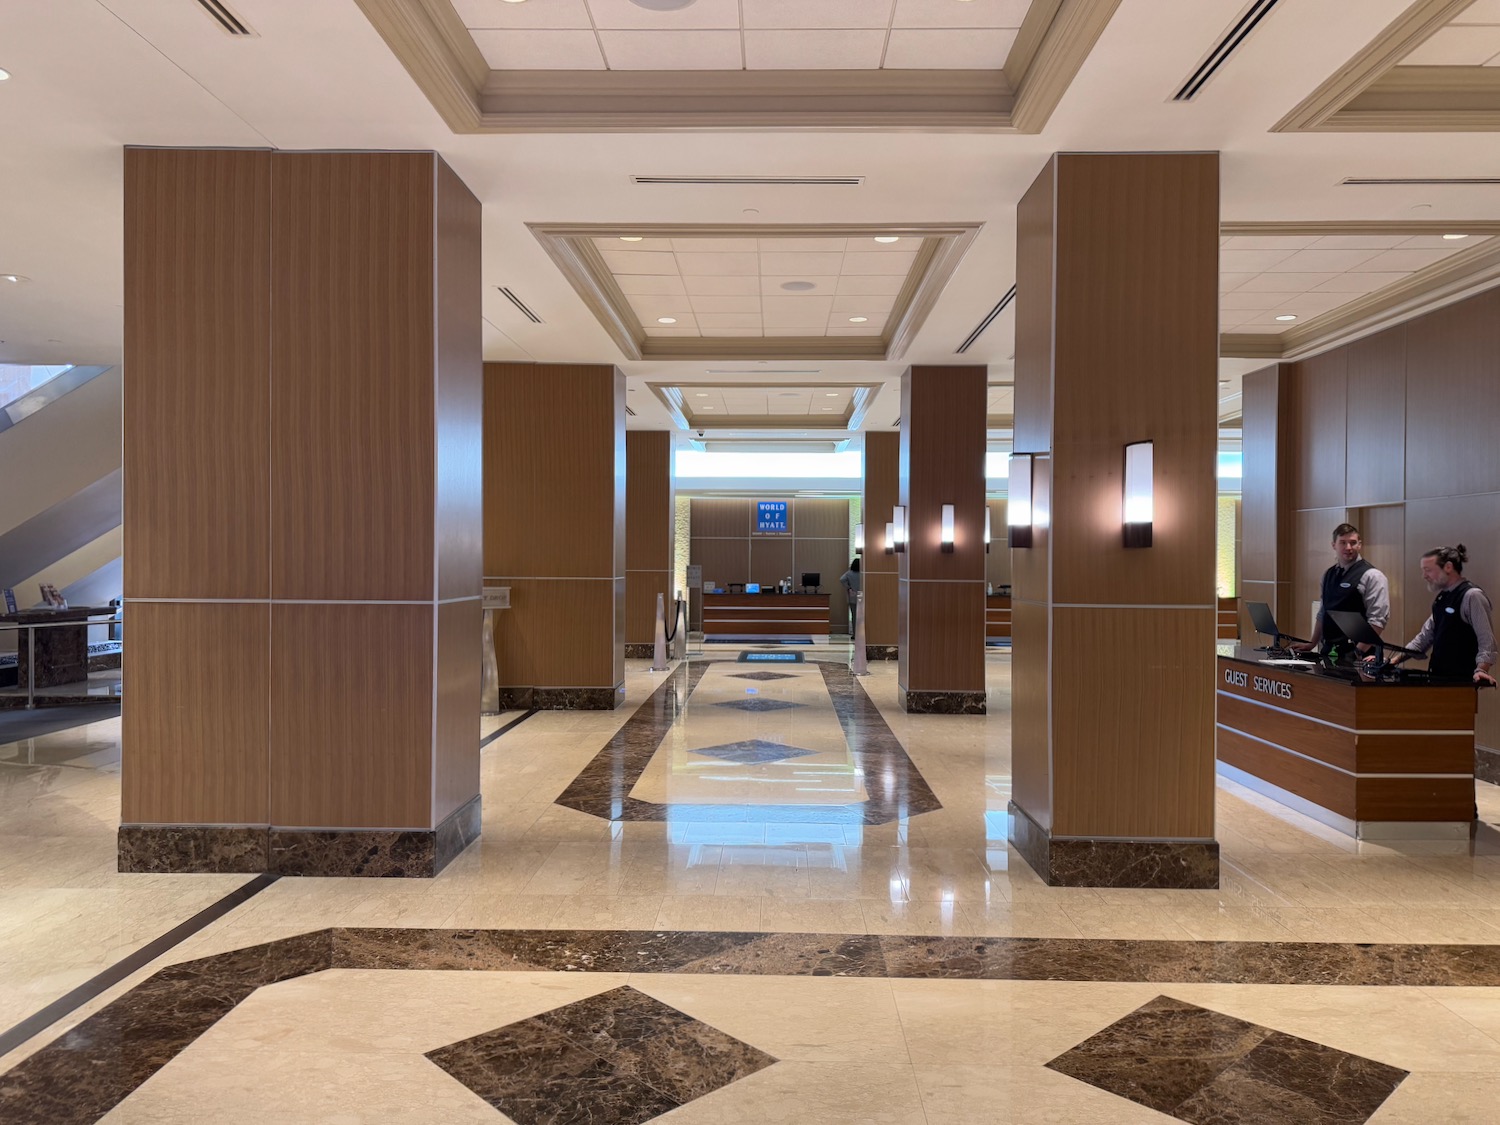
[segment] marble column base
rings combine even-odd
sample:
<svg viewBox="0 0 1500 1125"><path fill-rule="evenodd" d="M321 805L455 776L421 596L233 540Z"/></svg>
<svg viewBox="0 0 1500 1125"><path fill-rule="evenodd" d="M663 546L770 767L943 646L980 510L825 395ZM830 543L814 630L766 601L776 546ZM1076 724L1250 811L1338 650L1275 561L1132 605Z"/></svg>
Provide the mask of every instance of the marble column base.
<svg viewBox="0 0 1500 1125"><path fill-rule="evenodd" d="M624 654L627 659L652 659L654 655L654 642L649 643L626 643L624 647Z"/></svg>
<svg viewBox="0 0 1500 1125"><path fill-rule="evenodd" d="M625 690L623 682L613 687L500 687L498 691L498 707L500 711L517 710L613 710L624 702Z"/></svg>
<svg viewBox="0 0 1500 1125"><path fill-rule="evenodd" d="M151 825L122 825L117 838L118 869L123 872L178 873L272 873L286 876L432 878L480 836L482 797L476 795L432 830L315 830L257 826L226 827Z"/></svg>
<svg viewBox="0 0 1500 1125"><path fill-rule="evenodd" d="M866 644L866 661L895 661L899 659L899 648L895 645L888 645Z"/></svg>
<svg viewBox="0 0 1500 1125"><path fill-rule="evenodd" d="M1039 877L1050 886L1150 889L1216 889L1219 885L1219 847L1216 841L1139 841L1097 840L1073 837L1056 838L1038 824L1014 802L1010 802L1010 840Z"/></svg>
<svg viewBox="0 0 1500 1125"><path fill-rule="evenodd" d="M117 652L90 656L88 662L88 672L122 669L122 653Z"/></svg>
<svg viewBox="0 0 1500 1125"><path fill-rule="evenodd" d="M987 713L986 693L982 691L967 692L957 691L919 691L902 689L901 696L904 711L915 714L982 715Z"/></svg>
<svg viewBox="0 0 1500 1125"><path fill-rule="evenodd" d="M1475 746L1475 779L1494 784L1500 784L1500 752L1489 748Z"/></svg>

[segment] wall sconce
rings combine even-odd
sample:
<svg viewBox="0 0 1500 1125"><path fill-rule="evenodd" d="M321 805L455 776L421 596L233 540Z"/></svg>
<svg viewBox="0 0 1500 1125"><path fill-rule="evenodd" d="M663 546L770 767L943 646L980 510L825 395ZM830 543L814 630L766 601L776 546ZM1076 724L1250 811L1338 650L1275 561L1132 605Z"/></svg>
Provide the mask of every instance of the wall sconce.
<svg viewBox="0 0 1500 1125"><path fill-rule="evenodd" d="M895 553L906 553L907 531L906 508L902 505L898 505L893 508L893 545Z"/></svg>
<svg viewBox="0 0 1500 1125"><path fill-rule="evenodd" d="M888 521L885 527L885 554L894 554L895 548L894 546L895 540L894 523Z"/></svg>
<svg viewBox="0 0 1500 1125"><path fill-rule="evenodd" d="M1009 458L1009 482L1008 517L1009 543L1012 548L1031 548L1033 544L1032 510L1033 506L1033 454L1012 453Z"/></svg>
<svg viewBox="0 0 1500 1125"><path fill-rule="evenodd" d="M1149 441L1128 444L1124 448L1123 526L1123 545L1127 548L1143 548L1152 546L1152 529L1154 510L1154 443Z"/></svg>
<svg viewBox="0 0 1500 1125"><path fill-rule="evenodd" d="M951 504L942 504L941 509L941 552L954 553L955 517L955 506Z"/></svg>
<svg viewBox="0 0 1500 1125"><path fill-rule="evenodd" d="M987 502L984 512L984 524L983 541L986 554L990 552L991 544L991 511Z"/></svg>
<svg viewBox="0 0 1500 1125"><path fill-rule="evenodd" d="M864 554L864 528L862 522L855 525L854 540L854 553L856 556Z"/></svg>

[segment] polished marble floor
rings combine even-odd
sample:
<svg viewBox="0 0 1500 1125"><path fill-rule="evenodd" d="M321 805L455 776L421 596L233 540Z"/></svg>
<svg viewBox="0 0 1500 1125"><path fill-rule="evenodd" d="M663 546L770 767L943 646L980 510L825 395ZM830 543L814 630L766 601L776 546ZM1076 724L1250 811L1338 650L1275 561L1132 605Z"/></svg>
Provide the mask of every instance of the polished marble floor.
<svg viewBox="0 0 1500 1125"><path fill-rule="evenodd" d="M484 836L435 881L281 879L0 1059L0 1121L627 1121L783 1122L1500 1121L1500 832L1500 790L1479 784L1482 829L1475 843L1362 845L1229 783L1217 798L1224 884L1216 891L1069 890L1044 887L1007 845L1009 658L989 655L989 716L908 716L898 709L893 664L857 681L819 649L797 666L737 665L731 649L659 675L629 664L626 707L612 713L515 713L482 720L483 756ZM248 877L117 875L113 869L119 794L118 718L0 748L0 1032L241 885ZM327 931L329 948L288 975L244 976L236 950ZM165 1022L178 1037L146 1071L121 1062ZM558 1032L579 1002L608 1042ZM140 1005L167 1001L199 1015L144 1019ZM78 1073L102 1074L107 1096L79 1094ZM1124 1044L1131 1064L1112 1069L1103 1046Z"/></svg>

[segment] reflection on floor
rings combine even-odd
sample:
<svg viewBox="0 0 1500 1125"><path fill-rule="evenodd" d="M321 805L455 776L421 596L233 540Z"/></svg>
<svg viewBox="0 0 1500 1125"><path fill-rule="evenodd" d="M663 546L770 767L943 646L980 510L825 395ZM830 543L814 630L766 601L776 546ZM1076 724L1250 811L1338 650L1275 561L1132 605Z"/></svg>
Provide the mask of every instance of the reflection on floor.
<svg viewBox="0 0 1500 1125"><path fill-rule="evenodd" d="M629 665L627 706L612 714L536 712L483 750L484 837L435 881L282 880L0 1061L0 1121L203 1122L215 1122L632 1120L809 1122L1494 1121L1500 1088L1500 835L1486 826L1474 844L1361 845L1230 784L1219 787L1224 883L1218 891L1067 890L1044 887L1007 846L1009 657L989 655L989 716L911 716L899 711L892 665L857 681L835 664L747 670L719 652L662 675ZM120 876L111 871L118 806L118 719L36 739L47 766L0 748L0 1027L9 1026L245 880L240 876ZM1500 791L1478 786L1482 818L1500 822ZM753 699L796 705L754 712L714 704ZM523 715L486 718L482 736Z"/></svg>

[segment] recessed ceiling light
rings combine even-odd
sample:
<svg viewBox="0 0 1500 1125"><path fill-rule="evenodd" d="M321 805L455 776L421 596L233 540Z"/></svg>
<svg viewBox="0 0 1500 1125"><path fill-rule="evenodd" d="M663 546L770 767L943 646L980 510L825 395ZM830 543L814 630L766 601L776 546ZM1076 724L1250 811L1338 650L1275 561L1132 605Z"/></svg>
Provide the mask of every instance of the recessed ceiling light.
<svg viewBox="0 0 1500 1125"><path fill-rule="evenodd" d="M1274 319L1279 322L1288 322L1298 320L1297 316L1293 314L1284 314L1280 315L1277 315Z"/></svg>
<svg viewBox="0 0 1500 1125"><path fill-rule="evenodd" d="M868 321L868 318L863 316L848 317L850 323L864 323Z"/></svg>
<svg viewBox="0 0 1500 1125"><path fill-rule="evenodd" d="M695 392L695 397L708 397L708 392Z"/></svg>
<svg viewBox="0 0 1500 1125"><path fill-rule="evenodd" d="M643 236L619 236L620 240L628 242L638 242L643 240ZM519 2L519 0L509 0L509 2Z"/></svg>
<svg viewBox="0 0 1500 1125"><path fill-rule="evenodd" d="M521 3L526 1L524 0L504 0L504 2L511 3Z"/></svg>
<svg viewBox="0 0 1500 1125"><path fill-rule="evenodd" d="M0 279L12 283L17 284L24 283L30 280L28 277L16 274L0 274Z"/></svg>
<svg viewBox="0 0 1500 1125"><path fill-rule="evenodd" d="M6 70L0 67L0 81L7 80L11 77L10 73Z"/></svg>
<svg viewBox="0 0 1500 1125"><path fill-rule="evenodd" d="M677 322L676 318L670 317L661 317L656 320L660 324L667 325L676 324Z"/></svg>
<svg viewBox="0 0 1500 1125"><path fill-rule="evenodd" d="M816 288L816 283L803 280L794 280L781 283L780 288L786 291L797 292L802 292L811 290Z"/></svg>
<svg viewBox="0 0 1500 1125"><path fill-rule="evenodd" d="M838 397L838 392L825 392L825 397Z"/></svg>
<svg viewBox="0 0 1500 1125"><path fill-rule="evenodd" d="M714 407L710 406L705 406L702 410L709 411L710 411L714 409Z"/></svg>
<svg viewBox="0 0 1500 1125"><path fill-rule="evenodd" d="M631 0L632 3L641 8L653 11L678 11L691 5L696 0Z"/></svg>
<svg viewBox="0 0 1500 1125"><path fill-rule="evenodd" d="M899 236L875 236L874 239L877 243L889 244L898 242L900 240Z"/></svg>
<svg viewBox="0 0 1500 1125"><path fill-rule="evenodd" d="M1441 236L1446 240L1460 240L1469 237L1467 234L1451 233Z"/></svg>

